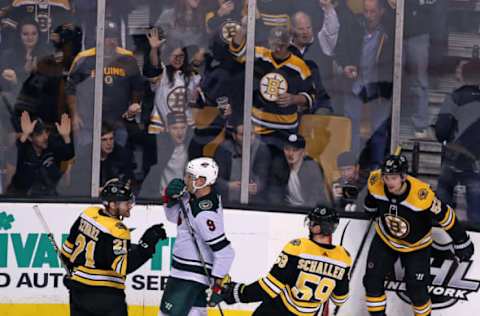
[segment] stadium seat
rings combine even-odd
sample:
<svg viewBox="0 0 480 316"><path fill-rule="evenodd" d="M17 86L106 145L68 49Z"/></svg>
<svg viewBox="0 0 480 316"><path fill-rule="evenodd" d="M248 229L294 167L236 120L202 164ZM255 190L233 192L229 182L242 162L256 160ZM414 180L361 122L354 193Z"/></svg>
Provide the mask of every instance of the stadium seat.
<svg viewBox="0 0 480 316"><path fill-rule="evenodd" d="M338 154L351 149L351 121L347 117L316 115L303 115L301 121L299 133L306 139L306 150L307 154L319 163L323 168L325 175L325 180L329 191L331 191L332 183L339 175L336 162Z"/></svg>

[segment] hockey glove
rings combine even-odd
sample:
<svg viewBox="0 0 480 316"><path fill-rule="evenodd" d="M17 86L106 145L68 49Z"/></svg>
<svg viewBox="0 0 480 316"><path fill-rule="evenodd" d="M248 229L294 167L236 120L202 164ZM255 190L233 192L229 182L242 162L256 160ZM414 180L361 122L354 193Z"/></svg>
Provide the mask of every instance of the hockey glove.
<svg viewBox="0 0 480 316"><path fill-rule="evenodd" d="M163 228L164 224L158 224L152 226L145 231L140 240L139 243L140 246L148 250L149 252L154 253L155 251L155 247L159 240L164 240L168 237L167 236L165 229Z"/></svg>
<svg viewBox="0 0 480 316"><path fill-rule="evenodd" d="M242 283L230 282L223 286L221 293L221 295L226 304L230 304L241 303L240 295L244 288L245 288L245 284Z"/></svg>
<svg viewBox="0 0 480 316"><path fill-rule="evenodd" d="M215 278L215 282L214 282L213 286L206 290L207 298L207 302L208 306L213 307L223 301L223 297L221 296L222 288L227 284L231 282L231 277L228 275L226 275L222 278Z"/></svg>
<svg viewBox="0 0 480 316"><path fill-rule="evenodd" d="M459 242L455 242L453 246L454 248L455 256L461 261L467 261L473 256L474 252L474 246L468 235L467 239Z"/></svg>
<svg viewBox="0 0 480 316"><path fill-rule="evenodd" d="M171 180L167 186L165 190L165 193L163 197L163 202L167 204L167 207L171 207L176 204L179 198L184 194L186 190L186 186L183 180L179 179L180 178L176 178L172 180Z"/></svg>

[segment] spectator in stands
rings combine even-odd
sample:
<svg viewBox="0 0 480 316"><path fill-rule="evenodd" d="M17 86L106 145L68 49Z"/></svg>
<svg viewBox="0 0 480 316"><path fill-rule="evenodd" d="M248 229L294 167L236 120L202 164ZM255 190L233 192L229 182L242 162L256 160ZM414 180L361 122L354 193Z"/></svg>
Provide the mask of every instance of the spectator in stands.
<svg viewBox="0 0 480 316"><path fill-rule="evenodd" d="M366 186L367 177L361 175L357 157L351 151L347 151L340 154L337 158L337 166L341 176L333 182L332 189L335 207L347 211L354 211L361 210L362 204L366 193L365 184Z"/></svg>
<svg viewBox="0 0 480 316"><path fill-rule="evenodd" d="M50 42L50 34L56 27L65 23L73 23L72 6L71 1L67 0L34 1L24 0L12 1L10 6L5 11L5 16L2 21L3 26L1 30L2 42L6 47L10 47L17 37L16 33L19 32L22 21L29 20L35 21L38 25L39 37L39 42L46 44Z"/></svg>
<svg viewBox="0 0 480 316"><path fill-rule="evenodd" d="M433 137L430 127L429 116L429 98L428 94L429 84L429 66L430 52L434 55L440 55L444 53L440 48L440 52L436 52L430 48L430 43L441 41L442 33L435 29L440 21L446 24L446 22L438 10L447 11L448 8L441 9L445 1L429 1L415 0L405 2L404 33L404 77L405 95L404 100L406 100L402 106L403 115L410 118L414 128L414 137L418 139L432 139ZM386 18L386 30L391 33L392 38L394 35L396 0L390 0ZM438 43L435 44L438 49Z"/></svg>
<svg viewBox="0 0 480 316"><path fill-rule="evenodd" d="M100 185L102 188L107 181L113 178L118 178L125 182L132 182L133 178L133 163L130 151L120 145L115 143L114 138L114 130L112 126L107 123L102 123L101 138L100 174L101 172L100 181Z"/></svg>
<svg viewBox="0 0 480 316"><path fill-rule="evenodd" d="M309 111L315 100L315 90L310 68L302 59L291 53L288 48L292 39L287 28L277 27L271 30L269 37L269 48L255 47L255 67L253 89L252 120L255 124L255 132L262 136L263 141L269 145L273 156L281 153L285 136L289 133L295 133L299 125L299 112ZM236 57L238 62L244 62L245 44L245 26L242 26L241 31L236 34L229 48L230 52Z"/></svg>
<svg viewBox="0 0 480 316"><path fill-rule="evenodd" d="M205 35L205 13L206 7L205 0L178 0L174 2L173 8L164 10L158 19L155 25L161 27L166 32L168 39L179 41L186 47L193 45L200 47L204 46L206 38Z"/></svg>
<svg viewBox="0 0 480 316"><path fill-rule="evenodd" d="M240 202L241 179L242 171L242 157L243 135L244 130L243 123L238 120L233 127L232 138L225 141L217 150L214 157L219 166L219 176L216 184L219 191L225 201L236 202ZM259 203L266 202L264 194L267 187L266 186L270 169L271 159L270 153L267 146L261 142L259 138L252 132L250 154L250 179L248 187L249 197L249 202L254 203Z"/></svg>
<svg viewBox="0 0 480 316"><path fill-rule="evenodd" d="M159 36L158 28L152 28L148 34L148 39L150 46L150 51L148 61L144 66L144 73L148 73L150 77L155 76L156 80L151 86L155 94L154 106L150 118L150 123L147 131L152 134L160 133L165 131L165 121L169 112L182 112L186 114L189 125L193 124L191 105L195 102L198 94L197 90L201 77L195 72L191 68L188 62L188 55L184 46L178 41L169 39L166 41ZM167 59L164 65L160 59L160 55L166 56ZM164 48L160 51L165 42Z"/></svg>
<svg viewBox="0 0 480 316"><path fill-rule="evenodd" d="M143 93L144 83L136 60L133 53L120 47L119 42L119 26L113 22L107 21L105 29L104 89L103 94L102 119L114 127L116 142L125 147L131 131L138 129L135 120L136 115L141 112L141 101ZM78 143L91 142L92 137L91 133L93 124L93 88L95 73L96 50L92 48L80 53L75 60L69 73L66 90L68 105L72 117L73 131L80 131Z"/></svg>
<svg viewBox="0 0 480 316"><path fill-rule="evenodd" d="M439 198L453 207L457 206L453 193L456 185L460 183L466 186L467 213L469 221L476 224L480 223L480 149L478 145L480 141L480 63L477 59L463 65L461 73L465 84L446 97L435 125L436 136L439 141L446 143L444 152L440 177L438 181L437 193Z"/></svg>
<svg viewBox="0 0 480 316"><path fill-rule="evenodd" d="M158 134L156 146L158 151L157 153L157 164L152 167L145 180L142 185L140 197L157 199L161 197L168 183L175 178L182 178L184 173L184 169L188 160L188 146L190 135L185 113L181 112L170 112L167 116L167 121L166 132Z"/></svg>
<svg viewBox="0 0 480 316"><path fill-rule="evenodd" d="M30 74L36 70L38 61L48 53L46 45L40 42L39 37L39 28L37 23L32 20L22 22L18 27L19 33L19 40L16 44L12 44L9 48L4 49L0 54L0 72L3 79L10 83L9 87L17 93L20 87Z"/></svg>
<svg viewBox="0 0 480 316"><path fill-rule="evenodd" d="M70 135L71 127L71 122L68 114L63 114L61 118L60 124L56 124L58 135L49 132L44 123L40 120L31 121L28 112L23 112L21 118L21 135L17 142L18 150L18 155L16 167L16 172L8 189L9 194L20 196L50 196L57 195L56 186L62 175L61 163L70 160L74 158L74 150Z"/></svg>
<svg viewBox="0 0 480 316"><path fill-rule="evenodd" d="M305 140L301 135L293 134L286 139L283 150L284 156L274 157L273 159L271 176L268 186L269 203L276 205L281 205L285 203L292 206L312 207L319 204L324 205L330 204L326 193L323 170L320 165L305 153Z"/></svg>
<svg viewBox="0 0 480 316"><path fill-rule="evenodd" d="M333 111L330 104L330 97L324 87L323 83L323 79L327 77L329 81L333 76L332 72L333 66L333 59L329 56L325 54L320 46L320 42L314 37L311 19L309 15L301 11L294 14L292 18L292 30L293 35L291 44L288 49L294 54L304 60L311 69L312 75L316 90L316 99L312 107L309 111L310 113L329 114Z"/></svg>
<svg viewBox="0 0 480 316"><path fill-rule="evenodd" d="M389 37L382 24L382 20L385 13L385 3L381 0L364 0L364 23L358 26L356 32L353 28L351 33L342 33L345 38L339 39L339 45L344 45L338 49L337 59L343 70L345 76L349 81L349 91L345 97L344 111L346 116L352 120L352 149L355 155L362 156L361 168L371 170L380 166L387 151L388 143L388 125L391 109L390 99L392 92L393 50L393 39Z"/></svg>

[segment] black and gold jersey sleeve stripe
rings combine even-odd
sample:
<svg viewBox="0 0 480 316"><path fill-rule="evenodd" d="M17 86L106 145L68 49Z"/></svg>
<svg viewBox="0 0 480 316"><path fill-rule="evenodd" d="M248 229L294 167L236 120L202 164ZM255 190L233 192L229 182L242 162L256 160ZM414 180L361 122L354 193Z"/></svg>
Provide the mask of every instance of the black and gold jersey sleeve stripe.
<svg viewBox="0 0 480 316"><path fill-rule="evenodd" d="M342 305L348 300L349 296L349 294L344 295L340 296L340 295L338 296L333 293L332 294L330 298L333 303L337 306L341 306Z"/></svg>
<svg viewBox="0 0 480 316"><path fill-rule="evenodd" d="M76 268L72 276L72 280L86 285L93 286L102 286L114 288L119 289L125 289L125 277L115 272L110 270L92 269L81 266Z"/></svg>
<svg viewBox="0 0 480 316"><path fill-rule="evenodd" d="M70 259L70 258L72 254L74 249L74 245L70 242L67 240L66 239L62 246L61 252L66 258Z"/></svg>
<svg viewBox="0 0 480 316"><path fill-rule="evenodd" d="M127 267L127 256L125 255L120 255L122 256L117 256L114 260L111 267L112 267L112 270L116 272L118 274L124 276L126 275Z"/></svg>

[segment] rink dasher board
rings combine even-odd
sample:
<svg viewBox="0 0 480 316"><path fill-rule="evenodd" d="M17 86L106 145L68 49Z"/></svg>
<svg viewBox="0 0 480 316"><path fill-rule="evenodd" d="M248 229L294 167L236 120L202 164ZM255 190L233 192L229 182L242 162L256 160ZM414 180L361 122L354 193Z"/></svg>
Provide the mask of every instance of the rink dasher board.
<svg viewBox="0 0 480 316"><path fill-rule="evenodd" d="M0 315L68 315L68 293L62 283L63 271L42 227L35 215L31 204L0 203L0 214L13 215L14 221L6 225L0 215ZM304 224L304 215L237 210L225 210L225 230L237 254L231 270L232 278L237 281L251 282L266 274L285 243L292 239L307 235L307 230ZM130 315L156 315L170 267L171 253L176 233L176 224L167 223L162 206L135 206L130 217L123 222L130 228L135 228L132 233L132 241L136 243L147 227L160 222L166 223L168 239L158 244L156 256L139 269L127 278L127 301L131 309ZM429 289L434 295L434 315L467 315L480 306L479 294L480 278L479 246L473 262L457 264L446 255L449 251L447 246L437 251L441 256L432 259L432 277L433 282ZM75 204L43 204L39 206L59 245L67 235L71 225L87 205ZM364 302L364 291L362 283L369 242L368 240L351 280L351 296L338 315L368 315ZM387 312L391 315L413 315L405 294L401 266L396 264L395 276L399 279L386 282L388 299ZM366 220L342 219L333 239L337 244L346 228L343 244L354 258L357 254L360 241L368 225ZM254 308L256 304L239 304L232 307L236 312L229 311L227 315L243 315ZM434 229L434 239L441 244L446 244L450 241L444 232ZM470 233L476 246L480 244L480 233ZM369 239L373 236L372 228Z"/></svg>

